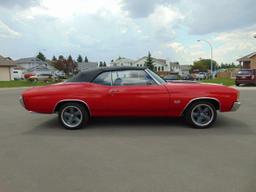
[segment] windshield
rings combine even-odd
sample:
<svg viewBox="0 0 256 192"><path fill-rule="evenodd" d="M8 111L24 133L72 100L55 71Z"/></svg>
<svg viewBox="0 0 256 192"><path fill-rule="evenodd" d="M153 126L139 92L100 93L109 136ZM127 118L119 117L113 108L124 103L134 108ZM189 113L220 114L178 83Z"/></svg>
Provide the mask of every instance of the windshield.
<svg viewBox="0 0 256 192"><path fill-rule="evenodd" d="M158 75L149 69L146 69L147 72L151 75L153 79L157 81L158 83L163 84L167 82Z"/></svg>

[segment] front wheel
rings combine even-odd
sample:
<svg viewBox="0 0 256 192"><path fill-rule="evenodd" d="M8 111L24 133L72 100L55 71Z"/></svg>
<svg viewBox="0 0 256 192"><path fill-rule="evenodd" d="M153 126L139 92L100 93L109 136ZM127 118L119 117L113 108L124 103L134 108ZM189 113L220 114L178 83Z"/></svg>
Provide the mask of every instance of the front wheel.
<svg viewBox="0 0 256 192"><path fill-rule="evenodd" d="M83 105L78 103L73 102L69 102L62 105L59 110L59 120L63 127L67 129L74 130L83 128L84 124L84 123L88 122L89 119L89 115L87 111Z"/></svg>
<svg viewBox="0 0 256 192"><path fill-rule="evenodd" d="M217 118L217 112L215 108L211 103L204 101L200 101L194 103L189 106L185 113L185 117L187 122L192 126L195 128L197 128L202 129L211 127L215 122Z"/></svg>

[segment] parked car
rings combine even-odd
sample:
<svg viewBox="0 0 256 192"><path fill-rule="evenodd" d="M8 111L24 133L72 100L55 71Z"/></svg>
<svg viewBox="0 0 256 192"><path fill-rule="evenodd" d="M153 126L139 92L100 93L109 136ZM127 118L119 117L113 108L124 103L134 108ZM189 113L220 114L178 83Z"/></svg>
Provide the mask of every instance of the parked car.
<svg viewBox="0 0 256 192"><path fill-rule="evenodd" d="M238 86L242 84L251 84L256 85L256 69L245 69L241 70L237 73L235 82L236 86Z"/></svg>
<svg viewBox="0 0 256 192"><path fill-rule="evenodd" d="M194 77L192 75L188 74L186 75L181 75L181 80L188 80L193 81L194 79Z"/></svg>
<svg viewBox="0 0 256 192"><path fill-rule="evenodd" d="M54 77L55 78L60 79L64 79L66 76L64 72L62 71L58 71L60 70L56 71L55 71L53 75Z"/></svg>
<svg viewBox="0 0 256 192"><path fill-rule="evenodd" d="M125 117L129 116L142 117L150 117L154 116L159 117L185 117L186 122L197 128L207 128L211 126L215 123L217 116L217 111L224 112L235 111L240 107L239 96L239 91L235 89L221 85L194 83L168 83L159 76L150 70L145 68L129 67L107 67L82 72L65 82L48 86L32 88L23 92L20 98L20 102L28 111L49 114L54 113L58 113L60 123L67 129L76 129L81 128L93 117L103 117L120 116Z"/></svg>
<svg viewBox="0 0 256 192"><path fill-rule="evenodd" d="M14 80L19 80L23 79L23 70L17 69L13 69L12 74Z"/></svg>
<svg viewBox="0 0 256 192"><path fill-rule="evenodd" d="M181 78L177 75L175 74L171 74L166 76L165 75L164 80L169 81L179 80Z"/></svg>
<svg viewBox="0 0 256 192"><path fill-rule="evenodd" d="M29 72L24 72L23 77L24 75L24 79L28 79L32 76L35 76L36 74L37 73Z"/></svg>
<svg viewBox="0 0 256 192"><path fill-rule="evenodd" d="M201 72L197 73L195 77L196 77L197 80L202 80L206 79L207 75L208 74L204 72Z"/></svg>
<svg viewBox="0 0 256 192"><path fill-rule="evenodd" d="M51 80L52 79L52 75L51 74L37 73L36 74L29 77L28 80L33 81L42 81L46 82Z"/></svg>

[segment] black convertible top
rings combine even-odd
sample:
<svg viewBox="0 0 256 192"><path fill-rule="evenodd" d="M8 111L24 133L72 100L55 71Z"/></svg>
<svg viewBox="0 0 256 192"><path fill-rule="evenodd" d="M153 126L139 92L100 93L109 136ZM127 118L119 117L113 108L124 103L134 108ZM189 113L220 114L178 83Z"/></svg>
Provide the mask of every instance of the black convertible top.
<svg viewBox="0 0 256 192"><path fill-rule="evenodd" d="M147 68L143 67L100 67L102 68L93 69L83 72L81 72L72 78L66 81L69 82L91 82L100 74L104 72L114 71L131 70L144 70Z"/></svg>

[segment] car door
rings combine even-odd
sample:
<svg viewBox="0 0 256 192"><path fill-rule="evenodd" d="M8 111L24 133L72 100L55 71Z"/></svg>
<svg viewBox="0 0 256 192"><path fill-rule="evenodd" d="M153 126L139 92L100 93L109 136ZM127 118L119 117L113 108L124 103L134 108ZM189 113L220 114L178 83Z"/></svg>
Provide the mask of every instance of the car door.
<svg viewBox="0 0 256 192"><path fill-rule="evenodd" d="M169 108L169 95L168 91L164 85L159 84L144 70L123 70L121 71L112 71L112 86L109 92L107 102L107 106L111 113L115 115L124 116L163 116L167 115Z"/></svg>

